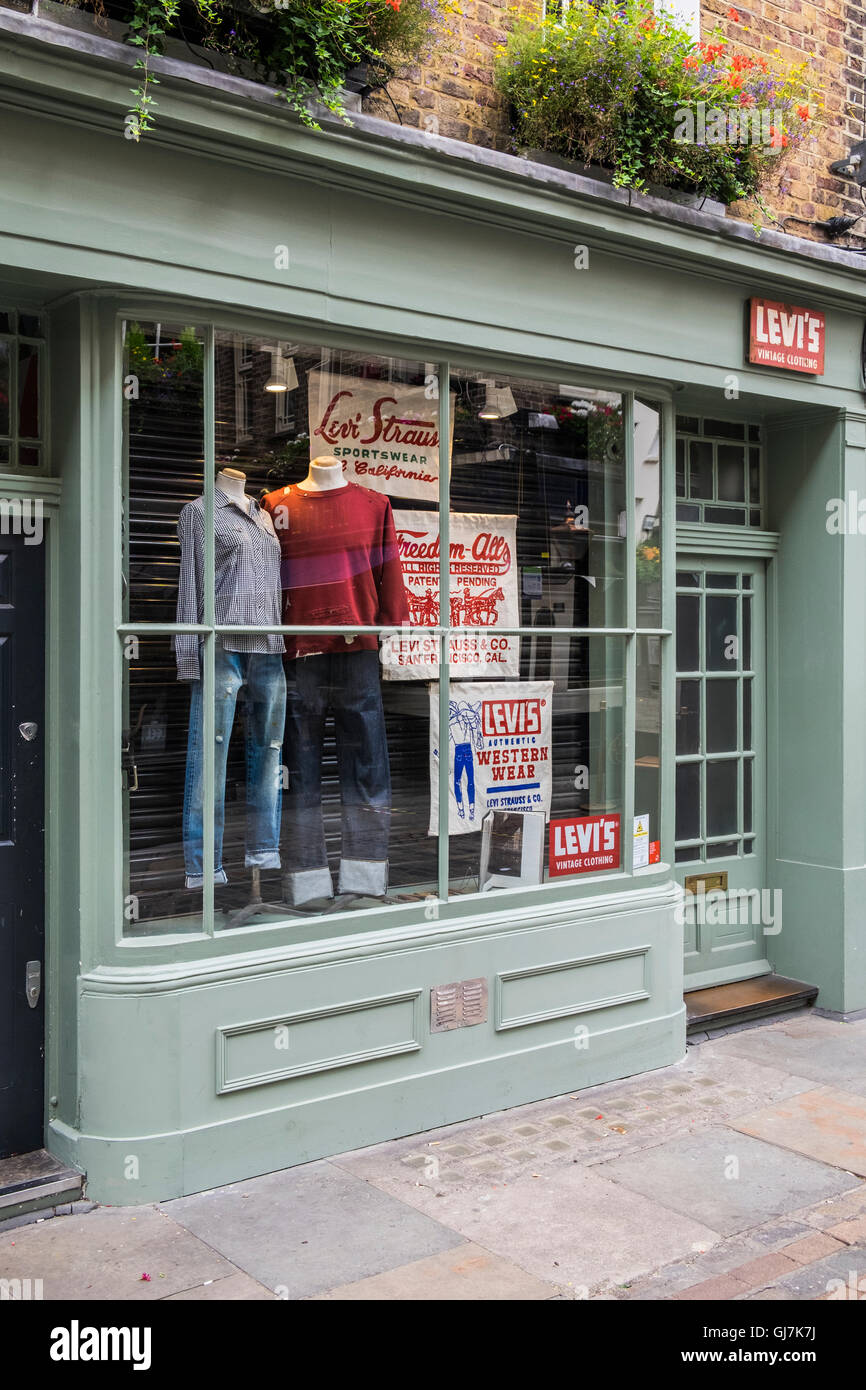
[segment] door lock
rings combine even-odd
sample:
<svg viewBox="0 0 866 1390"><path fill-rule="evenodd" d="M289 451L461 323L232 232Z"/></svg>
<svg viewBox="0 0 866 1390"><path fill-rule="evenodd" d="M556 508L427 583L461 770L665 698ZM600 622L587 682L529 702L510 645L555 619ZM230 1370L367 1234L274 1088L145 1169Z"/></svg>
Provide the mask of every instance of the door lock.
<svg viewBox="0 0 866 1390"><path fill-rule="evenodd" d="M28 1003L31 1009L36 1007L41 993L41 961L28 961L26 965L25 982L25 991Z"/></svg>
<svg viewBox="0 0 866 1390"><path fill-rule="evenodd" d="M38 732L38 724L31 721L27 721L19 724L19 733L24 740L29 742L34 740Z"/></svg>

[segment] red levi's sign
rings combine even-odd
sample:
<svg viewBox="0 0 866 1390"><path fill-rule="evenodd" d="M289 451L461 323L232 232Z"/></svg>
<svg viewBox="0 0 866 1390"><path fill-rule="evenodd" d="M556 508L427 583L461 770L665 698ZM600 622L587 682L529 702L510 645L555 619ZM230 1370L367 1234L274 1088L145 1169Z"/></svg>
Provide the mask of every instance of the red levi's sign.
<svg viewBox="0 0 866 1390"><path fill-rule="evenodd" d="M620 815L598 815L592 817L551 820L549 840L549 877L612 869L620 867Z"/></svg>
<svg viewBox="0 0 866 1390"><path fill-rule="evenodd" d="M749 363L822 376L824 369L825 333L825 317L823 313L801 307L753 297L750 302L750 322L748 359Z"/></svg>
<svg viewBox="0 0 866 1390"><path fill-rule="evenodd" d="M482 733L486 737L539 734L541 729L541 709L545 701L531 698L529 699L486 701L482 702Z"/></svg>

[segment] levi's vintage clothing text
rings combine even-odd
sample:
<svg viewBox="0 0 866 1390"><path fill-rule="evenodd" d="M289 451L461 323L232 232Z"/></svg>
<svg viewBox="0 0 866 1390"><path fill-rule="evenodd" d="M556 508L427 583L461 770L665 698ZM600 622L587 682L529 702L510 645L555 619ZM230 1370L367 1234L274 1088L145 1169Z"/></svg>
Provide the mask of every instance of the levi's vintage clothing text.
<svg viewBox="0 0 866 1390"><path fill-rule="evenodd" d="M398 627L410 619L390 499L351 482L341 489L320 492L304 490L295 485L267 494L262 503L271 517L281 548L285 624L297 626L363 626L379 624ZM287 637L287 658L348 650L376 650L379 642L376 634L359 634L354 637L314 635Z"/></svg>

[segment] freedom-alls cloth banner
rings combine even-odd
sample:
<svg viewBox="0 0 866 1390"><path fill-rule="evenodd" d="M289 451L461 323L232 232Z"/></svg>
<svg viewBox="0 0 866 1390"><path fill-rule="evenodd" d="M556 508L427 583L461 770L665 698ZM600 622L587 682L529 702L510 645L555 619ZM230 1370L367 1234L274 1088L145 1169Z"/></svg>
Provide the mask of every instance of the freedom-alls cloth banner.
<svg viewBox="0 0 866 1390"><path fill-rule="evenodd" d="M438 512L395 510L394 517L412 627L445 625L487 628L484 632L456 634L451 637L449 658L452 677L519 676L519 637L496 636L496 629L519 626L518 576L515 558L517 517L458 513L450 513L450 613L442 616L439 598L440 537ZM438 678L439 671L439 638L416 631L383 637L381 658L385 680Z"/></svg>
<svg viewBox="0 0 866 1390"><path fill-rule="evenodd" d="M313 370L309 375L310 459L327 454L344 459L344 478L376 491L407 498L437 502L439 487L438 397L428 398L428 387L368 380ZM453 434L453 393L451 417Z"/></svg>
<svg viewBox="0 0 866 1390"><path fill-rule="evenodd" d="M448 730L439 735L439 684L430 685L430 740L431 814L428 834L438 834L438 769L440 754L448 756L449 834L477 832L488 810L516 812L543 811L549 817L551 794L551 717L553 682L496 682L474 681L453 683L450 688Z"/></svg>

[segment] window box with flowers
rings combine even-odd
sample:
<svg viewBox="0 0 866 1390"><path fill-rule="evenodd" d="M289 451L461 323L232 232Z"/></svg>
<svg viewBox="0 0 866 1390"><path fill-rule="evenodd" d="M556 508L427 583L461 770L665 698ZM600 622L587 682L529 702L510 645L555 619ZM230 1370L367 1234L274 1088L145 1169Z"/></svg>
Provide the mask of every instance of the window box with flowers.
<svg viewBox="0 0 866 1390"><path fill-rule="evenodd" d="M700 195L727 205L750 197L759 200L790 151L813 133L819 115L810 101L807 63L787 67L776 57L737 52L721 34L699 44L669 16L654 14L646 0L605 0L598 8L582 0L574 0L559 22L538 27L518 23L499 56L495 83L511 104L515 144L608 171L614 185L645 192L668 190L674 195ZM732 23L742 22L733 6L727 13Z"/></svg>
<svg viewBox="0 0 866 1390"><path fill-rule="evenodd" d="M90 12L96 31L121 37L141 51L136 67L139 80L126 124L126 134L134 141L153 126L159 82L157 60L175 40L182 44L184 58L277 87L303 123L316 127L313 109L316 103L345 118L345 90L365 93L386 85L398 68L428 55L448 26L448 17L458 12L457 0L63 0L68 9Z"/></svg>

